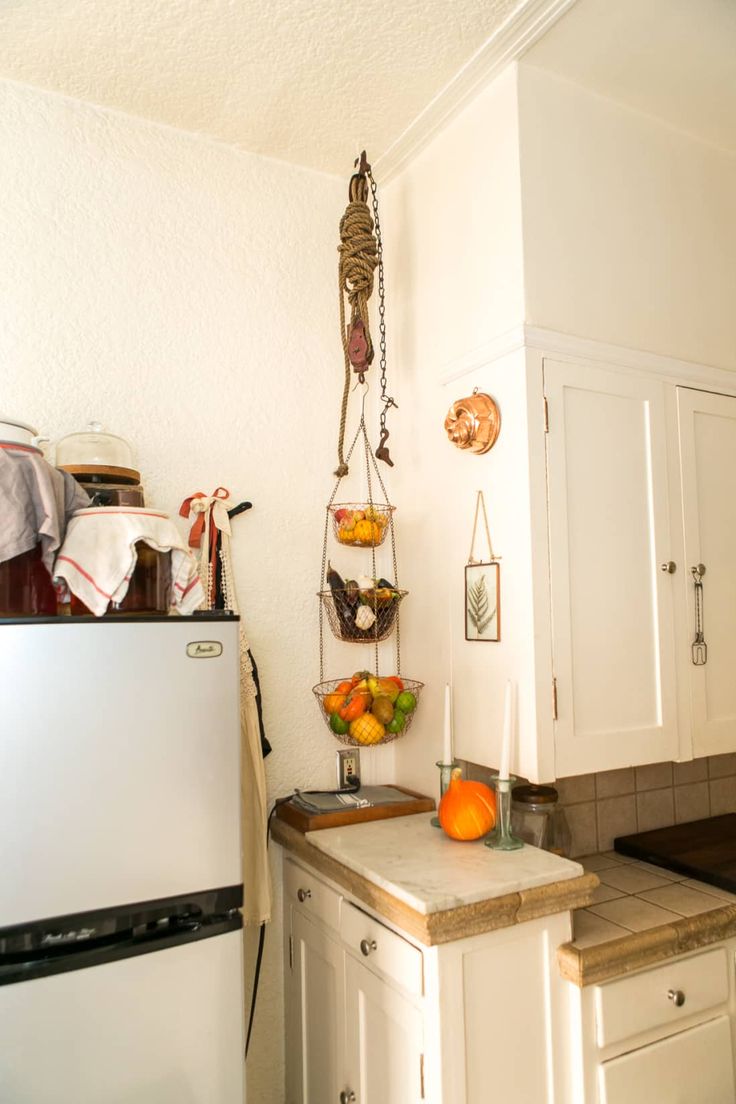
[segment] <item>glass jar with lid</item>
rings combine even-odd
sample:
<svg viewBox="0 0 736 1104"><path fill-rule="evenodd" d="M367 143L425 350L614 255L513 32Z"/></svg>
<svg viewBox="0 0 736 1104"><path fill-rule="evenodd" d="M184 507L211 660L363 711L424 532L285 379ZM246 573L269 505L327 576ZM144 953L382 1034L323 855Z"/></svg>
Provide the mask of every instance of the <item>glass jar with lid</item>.
<svg viewBox="0 0 736 1104"><path fill-rule="evenodd" d="M559 804L557 790L552 785L541 785L523 784L515 787L512 793L511 823L513 833L531 845L565 856L569 855L571 847L571 833L564 810Z"/></svg>
<svg viewBox="0 0 736 1104"><path fill-rule="evenodd" d="M76 476L92 473L108 473L122 476L131 482L138 483L141 475L134 467L133 451L128 441L117 435L106 431L99 422L91 421L86 430L69 434L59 440L56 445L56 465Z"/></svg>
<svg viewBox="0 0 736 1104"><path fill-rule="evenodd" d="M86 430L69 434L59 440L56 446L56 465L71 474L88 493L94 506L141 507L145 505L143 489L140 483L140 474L133 466L134 461L132 449L127 440L104 430L99 422L90 422Z"/></svg>

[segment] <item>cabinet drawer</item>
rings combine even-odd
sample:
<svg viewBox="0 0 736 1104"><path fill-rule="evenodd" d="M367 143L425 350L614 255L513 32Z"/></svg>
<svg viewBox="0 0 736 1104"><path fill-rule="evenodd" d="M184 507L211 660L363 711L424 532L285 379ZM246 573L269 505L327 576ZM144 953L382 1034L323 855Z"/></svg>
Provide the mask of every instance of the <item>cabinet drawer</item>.
<svg viewBox="0 0 736 1104"><path fill-rule="evenodd" d="M658 967L632 977L623 978L595 988L595 1003L598 1047L603 1047L659 1027L666 1027L696 1013L704 1011L728 1000L728 962L725 948L721 947L684 960L674 959Z"/></svg>
<svg viewBox="0 0 736 1104"><path fill-rule="evenodd" d="M339 931L341 895L324 883L310 871L298 865L288 858L284 862L284 893L286 902L301 909L304 913L318 920L335 931Z"/></svg>
<svg viewBox="0 0 736 1104"><path fill-rule="evenodd" d="M601 1104L631 1104L638 1101L666 1104L732 1104L735 1096L731 1035L728 1017L723 1016L697 1027L677 1033L660 1042L644 1047L602 1064L599 1068L599 1091Z"/></svg>
<svg viewBox="0 0 736 1104"><path fill-rule="evenodd" d="M404 939L348 902L343 902L340 926L341 937L350 951L364 961L372 969L380 971L408 992L420 996L423 991L423 959L422 952Z"/></svg>

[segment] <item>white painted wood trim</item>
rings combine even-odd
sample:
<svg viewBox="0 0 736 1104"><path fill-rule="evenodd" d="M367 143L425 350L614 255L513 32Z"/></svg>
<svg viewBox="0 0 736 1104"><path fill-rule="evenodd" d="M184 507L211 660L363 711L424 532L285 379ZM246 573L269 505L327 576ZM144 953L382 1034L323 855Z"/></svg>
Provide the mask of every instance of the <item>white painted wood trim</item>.
<svg viewBox="0 0 736 1104"><path fill-rule="evenodd" d="M441 366L438 373L439 382L444 385L460 379L488 365L520 347L537 350L545 355L558 357L575 362L595 362L622 370L659 376L670 382L714 389L722 394L736 395L736 361L732 370L670 357L624 346L620 346L524 324L520 324L498 335L488 342Z"/></svg>
<svg viewBox="0 0 736 1104"><path fill-rule="evenodd" d="M521 327L524 337L524 343L527 347L540 349L546 354L587 361L600 361L609 366L657 375L678 383L689 381L714 386L728 394L736 394L736 360L732 370L679 359L663 355L588 339L528 325Z"/></svg>
<svg viewBox="0 0 736 1104"><path fill-rule="evenodd" d="M527 0L484 44L440 91L375 163L376 176L384 186L485 86L489 84L505 67L516 60L540 39L553 24L571 7L575 0Z"/></svg>

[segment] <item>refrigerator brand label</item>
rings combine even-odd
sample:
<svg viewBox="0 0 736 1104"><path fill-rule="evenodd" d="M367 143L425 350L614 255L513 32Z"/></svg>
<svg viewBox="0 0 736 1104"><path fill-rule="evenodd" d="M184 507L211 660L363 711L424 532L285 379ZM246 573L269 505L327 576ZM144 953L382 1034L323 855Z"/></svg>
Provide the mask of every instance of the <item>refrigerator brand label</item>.
<svg viewBox="0 0 736 1104"><path fill-rule="evenodd" d="M186 653L191 658L214 658L220 656L223 651L222 643L217 641L195 641L187 644Z"/></svg>

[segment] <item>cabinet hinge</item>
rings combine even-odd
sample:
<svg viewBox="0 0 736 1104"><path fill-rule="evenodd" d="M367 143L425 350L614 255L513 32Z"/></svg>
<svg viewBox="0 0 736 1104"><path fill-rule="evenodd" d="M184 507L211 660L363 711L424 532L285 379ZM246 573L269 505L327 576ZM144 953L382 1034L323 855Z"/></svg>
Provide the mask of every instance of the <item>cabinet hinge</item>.
<svg viewBox="0 0 736 1104"><path fill-rule="evenodd" d="M558 718L558 702L557 683L557 679L553 677L552 690L552 715L555 722Z"/></svg>
<svg viewBox="0 0 736 1104"><path fill-rule="evenodd" d="M293 936L289 935L289 967L290 971L293 971Z"/></svg>
<svg viewBox="0 0 736 1104"><path fill-rule="evenodd" d="M421 1091L420 1098L425 1099L424 1069L424 1056L422 1053L420 1056L420 1087Z"/></svg>
<svg viewBox="0 0 736 1104"><path fill-rule="evenodd" d="M549 411L548 400L546 396L544 398L544 432L549 434Z"/></svg>

